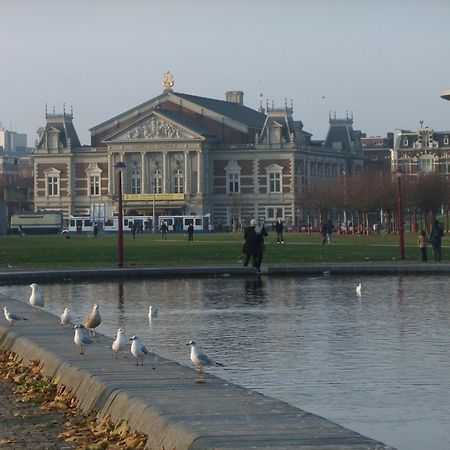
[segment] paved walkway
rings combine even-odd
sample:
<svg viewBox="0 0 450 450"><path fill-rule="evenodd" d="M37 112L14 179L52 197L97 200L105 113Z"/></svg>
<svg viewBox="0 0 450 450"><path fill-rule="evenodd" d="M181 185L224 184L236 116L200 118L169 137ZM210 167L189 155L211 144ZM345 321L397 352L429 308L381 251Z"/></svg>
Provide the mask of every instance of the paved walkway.
<svg viewBox="0 0 450 450"><path fill-rule="evenodd" d="M58 437L58 435L63 429L63 425L65 418L61 412L55 411L46 412L42 410L37 406L31 403L23 403L18 401L18 395L13 393L14 383L2 381L0 384L0 449L17 450L67 450L75 448Z"/></svg>

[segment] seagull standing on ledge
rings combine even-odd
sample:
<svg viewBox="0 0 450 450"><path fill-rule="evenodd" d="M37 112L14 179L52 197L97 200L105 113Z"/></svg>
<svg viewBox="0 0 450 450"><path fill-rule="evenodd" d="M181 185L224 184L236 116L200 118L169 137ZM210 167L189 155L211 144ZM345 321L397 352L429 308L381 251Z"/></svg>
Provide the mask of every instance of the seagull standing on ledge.
<svg viewBox="0 0 450 450"><path fill-rule="evenodd" d="M83 320L83 324L85 328L89 329L89 332L91 336L95 336L95 328L99 326L101 322L101 318L97 304L94 304L93 308L91 313L85 316Z"/></svg>
<svg viewBox="0 0 450 450"><path fill-rule="evenodd" d="M132 355L136 358L136 365L139 365L139 360L141 360L141 366L143 366L145 356L148 355L148 351L145 346L144 346L140 340L139 336L136 336L136 335L129 339L132 341L131 347L131 351Z"/></svg>
<svg viewBox="0 0 450 450"><path fill-rule="evenodd" d="M10 324L10 326L14 326L14 322L21 320L28 320L27 318L20 316L19 316L12 312L9 312L6 306L4 306L4 315L6 319Z"/></svg>
<svg viewBox="0 0 450 450"><path fill-rule="evenodd" d="M186 344L191 346L190 358L192 362L196 367L199 373L203 373L204 366L224 366L223 364L218 362L211 358L200 350L195 341L192 340Z"/></svg>
<svg viewBox="0 0 450 450"><path fill-rule="evenodd" d="M356 288L356 294L359 296L363 295L362 294L362 285L363 284L359 283Z"/></svg>
<svg viewBox="0 0 450 450"><path fill-rule="evenodd" d="M120 327L117 331L117 336L112 345L112 348L115 353L115 357L117 360L118 356L118 352L122 351L125 349L127 342L125 336L123 335L123 331Z"/></svg>
<svg viewBox="0 0 450 450"><path fill-rule="evenodd" d="M35 307L43 307L44 305L44 300L39 288L38 284L34 283L33 282L30 286L32 290L31 297L30 295L29 302L30 304Z"/></svg>
<svg viewBox="0 0 450 450"><path fill-rule="evenodd" d="M68 325L71 321L72 319L72 315L69 309L69 308L66 307L60 317L60 324L64 325Z"/></svg>
<svg viewBox="0 0 450 450"><path fill-rule="evenodd" d="M78 324L74 326L75 333L74 336L74 341L76 345L80 347L80 355L84 355L85 353L85 349L86 345L90 345L93 341L90 336L86 333L86 329L83 324Z"/></svg>

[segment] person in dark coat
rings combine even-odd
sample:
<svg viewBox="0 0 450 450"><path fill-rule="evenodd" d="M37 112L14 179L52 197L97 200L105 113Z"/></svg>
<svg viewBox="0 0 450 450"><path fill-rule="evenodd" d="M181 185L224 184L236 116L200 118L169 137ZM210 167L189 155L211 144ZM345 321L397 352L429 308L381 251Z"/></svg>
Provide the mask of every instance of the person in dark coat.
<svg viewBox="0 0 450 450"><path fill-rule="evenodd" d="M277 243L283 243L283 232L284 226L282 221L281 218L278 218L275 225L275 230L277 234Z"/></svg>
<svg viewBox="0 0 450 450"><path fill-rule="evenodd" d="M194 228L192 224L190 224L187 229L188 235L188 242L192 242L193 240Z"/></svg>
<svg viewBox="0 0 450 450"><path fill-rule="evenodd" d="M160 228L161 234L163 240L167 240L167 235L168 227L165 221L164 220L161 224Z"/></svg>
<svg viewBox="0 0 450 450"><path fill-rule="evenodd" d="M433 251L434 261L441 261L442 257L441 248L442 237L444 233L441 225L438 220L435 220L432 227L430 234L429 241L431 242Z"/></svg>
<svg viewBox="0 0 450 450"><path fill-rule="evenodd" d="M264 239L268 234L264 227L257 227L257 221L253 218L250 223L250 226L246 228L244 232L244 236L245 242L243 248L243 252L246 256L244 263L245 268L248 264L252 257L252 265L259 273L263 255L264 247Z"/></svg>

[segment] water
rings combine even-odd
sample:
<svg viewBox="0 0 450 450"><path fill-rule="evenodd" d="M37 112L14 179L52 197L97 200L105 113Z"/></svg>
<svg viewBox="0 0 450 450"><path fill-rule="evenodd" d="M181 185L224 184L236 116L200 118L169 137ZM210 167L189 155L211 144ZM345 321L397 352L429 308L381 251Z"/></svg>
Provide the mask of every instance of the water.
<svg viewBox="0 0 450 450"><path fill-rule="evenodd" d="M46 301L46 309L59 316L65 306L70 307L80 320L90 310L93 303L99 304L103 321L98 331L114 338L118 326L124 328L129 336L137 333L150 350L190 366L188 340L196 339L205 351L224 364L226 368L212 368L208 371L227 380L256 390L332 420L353 430L403 450L448 450L450 446L450 322L450 285L446 276L423 276L307 277L220 278L138 281L104 283L51 284L40 286ZM27 302L30 294L29 286L0 286L0 292ZM149 324L148 305L157 305L160 315ZM357 297L355 287L361 281L363 286L362 298Z"/></svg>

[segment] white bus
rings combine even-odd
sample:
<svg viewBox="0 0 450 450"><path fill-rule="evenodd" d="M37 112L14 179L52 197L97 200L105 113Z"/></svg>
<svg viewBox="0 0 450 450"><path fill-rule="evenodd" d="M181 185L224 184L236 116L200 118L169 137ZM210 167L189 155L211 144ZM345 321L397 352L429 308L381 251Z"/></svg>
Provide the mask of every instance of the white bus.
<svg viewBox="0 0 450 450"><path fill-rule="evenodd" d="M89 216L71 216L69 220L69 225L67 229L68 233L75 233L80 234L85 233L92 234L95 225L97 223L98 231L108 233L116 233L118 230L118 217L114 216L106 219L100 218L94 220ZM151 216L123 216L123 233L131 233L133 224L136 224L138 232L152 232L152 224L153 220Z"/></svg>
<svg viewBox="0 0 450 450"><path fill-rule="evenodd" d="M165 222L168 228L168 232L185 232L191 223L194 227L194 232L208 232L212 231L212 224L210 214L207 214L202 216L191 216L193 215L185 216L167 215L158 217L158 231L159 231L163 222Z"/></svg>

